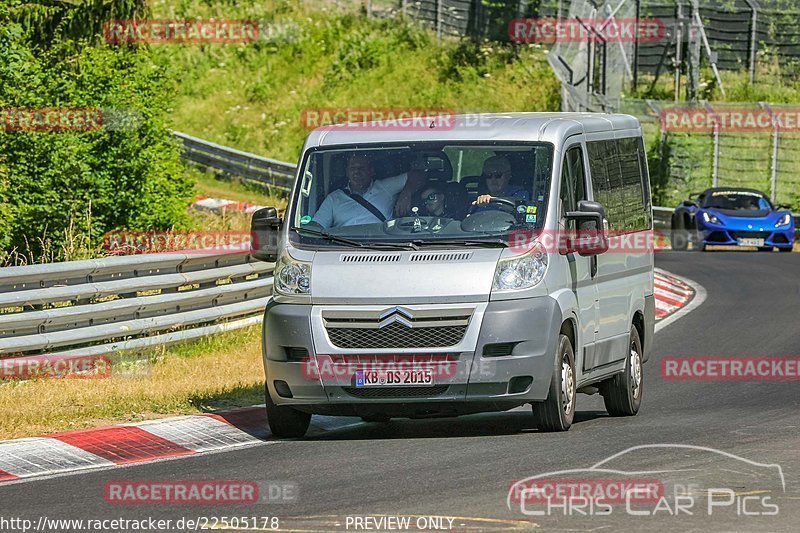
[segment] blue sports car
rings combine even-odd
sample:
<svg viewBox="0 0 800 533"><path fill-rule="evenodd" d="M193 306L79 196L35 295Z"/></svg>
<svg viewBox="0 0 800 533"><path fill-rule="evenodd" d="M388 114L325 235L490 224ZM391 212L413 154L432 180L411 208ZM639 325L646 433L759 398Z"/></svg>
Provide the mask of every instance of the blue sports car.
<svg viewBox="0 0 800 533"><path fill-rule="evenodd" d="M690 195L689 200L681 203L674 211L671 222L672 234L672 248L676 250L686 250L691 242L696 250L705 250L707 245L732 245L756 247L761 251L771 251L776 248L783 252L790 252L793 248L795 224L794 218L787 206L774 206L766 195L754 189L725 187L708 189L701 193Z"/></svg>

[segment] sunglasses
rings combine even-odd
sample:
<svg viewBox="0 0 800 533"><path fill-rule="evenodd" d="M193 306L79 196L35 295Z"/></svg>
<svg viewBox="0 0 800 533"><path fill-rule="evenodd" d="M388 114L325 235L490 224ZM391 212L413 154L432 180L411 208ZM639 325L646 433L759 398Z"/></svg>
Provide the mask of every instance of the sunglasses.
<svg viewBox="0 0 800 533"><path fill-rule="evenodd" d="M432 193L428 195L427 196L425 199L426 202L432 202L436 201L441 194L442 193Z"/></svg>
<svg viewBox="0 0 800 533"><path fill-rule="evenodd" d="M505 175L505 171L496 171L484 174L484 178L488 180L489 179L500 179Z"/></svg>

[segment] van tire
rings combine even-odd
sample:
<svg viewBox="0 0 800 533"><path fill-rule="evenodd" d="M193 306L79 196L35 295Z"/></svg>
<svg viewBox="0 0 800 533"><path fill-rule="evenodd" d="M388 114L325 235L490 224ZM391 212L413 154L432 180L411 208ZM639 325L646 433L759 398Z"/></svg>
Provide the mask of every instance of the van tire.
<svg viewBox="0 0 800 533"><path fill-rule="evenodd" d="M542 402L533 403L532 408L538 429L545 432L557 432L570 430L574 417L577 394L574 353L571 341L568 336L560 333L557 350L554 359L554 367L547 399Z"/></svg>
<svg viewBox="0 0 800 533"><path fill-rule="evenodd" d="M312 414L302 412L287 406L277 406L272 399L267 385L265 383L265 396L268 424L271 431L272 435L278 438L302 438L306 433L310 424Z"/></svg>
<svg viewBox="0 0 800 533"><path fill-rule="evenodd" d="M624 371L600 383L600 390L603 397L605 406L610 416L618 417L625 416L633 416L637 414L641 405L643 390L642 350L640 337L636 326L631 326L628 354L626 358Z"/></svg>

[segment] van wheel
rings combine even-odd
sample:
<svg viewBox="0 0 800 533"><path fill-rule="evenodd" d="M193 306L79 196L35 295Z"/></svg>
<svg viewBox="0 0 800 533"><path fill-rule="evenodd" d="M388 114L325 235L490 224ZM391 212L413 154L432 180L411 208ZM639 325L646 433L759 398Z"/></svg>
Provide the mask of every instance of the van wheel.
<svg viewBox="0 0 800 533"><path fill-rule="evenodd" d="M311 414L302 412L287 406L277 406L272 399L268 387L265 383L265 396L268 424L273 435L278 438L298 438L303 437L306 433L310 424Z"/></svg>
<svg viewBox="0 0 800 533"><path fill-rule="evenodd" d="M612 416L632 416L637 414L641 404L643 388L642 350L639 333L635 326L631 326L629 348L624 371L602 382L600 388L607 411Z"/></svg>
<svg viewBox="0 0 800 533"><path fill-rule="evenodd" d="M553 373L547 399L543 402L536 402L532 406L538 429L549 432L565 431L569 429L573 421L576 408L576 399L577 395L574 362L574 353L572 345L567 335L561 334L559 338L558 348L555 356Z"/></svg>
<svg viewBox="0 0 800 533"><path fill-rule="evenodd" d="M671 226L671 233L670 240L672 249L678 251L685 251L688 246L689 235L684 226L684 221L682 215L676 218L673 218Z"/></svg>

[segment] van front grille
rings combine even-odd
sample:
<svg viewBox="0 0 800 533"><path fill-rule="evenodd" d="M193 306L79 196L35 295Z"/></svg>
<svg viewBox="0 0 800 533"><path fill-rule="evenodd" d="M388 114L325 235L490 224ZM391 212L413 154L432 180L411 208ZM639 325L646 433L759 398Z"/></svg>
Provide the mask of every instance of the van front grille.
<svg viewBox="0 0 800 533"><path fill-rule="evenodd" d="M395 322L382 328L326 328L332 344L337 347L347 349L438 348L455 346L461 342L467 330L467 324L427 327L415 327L411 328L399 322Z"/></svg>

